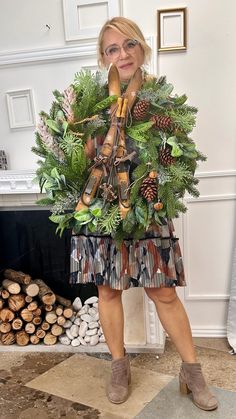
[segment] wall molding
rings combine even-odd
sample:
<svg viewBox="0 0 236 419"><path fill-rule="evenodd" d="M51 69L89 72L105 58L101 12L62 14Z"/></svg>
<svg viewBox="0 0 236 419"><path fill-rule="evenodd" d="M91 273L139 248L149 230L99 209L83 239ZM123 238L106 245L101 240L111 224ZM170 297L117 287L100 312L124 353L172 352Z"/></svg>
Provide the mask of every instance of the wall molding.
<svg viewBox="0 0 236 419"><path fill-rule="evenodd" d="M224 171L220 171L202 172L196 172L196 177L199 178L207 178L230 177L235 177L236 175L236 170L226 170Z"/></svg>
<svg viewBox="0 0 236 419"><path fill-rule="evenodd" d="M220 326L211 326L213 327L206 326L208 327L200 326L192 326L191 328L193 337L217 337L222 338L227 336L227 328L219 325Z"/></svg>
<svg viewBox="0 0 236 419"><path fill-rule="evenodd" d="M236 198L236 194L220 194L218 195L201 195L197 198L192 197L188 197L184 198L184 201L187 203L197 203L213 201L220 201L231 200L235 200Z"/></svg>
<svg viewBox="0 0 236 419"><path fill-rule="evenodd" d="M7 67L20 65L25 64L36 64L62 61L70 59L71 60L75 59L96 58L97 55L96 50L96 42L92 42L84 44L77 45L39 49L27 50L25 51L11 52L0 54L0 67Z"/></svg>
<svg viewBox="0 0 236 419"><path fill-rule="evenodd" d="M0 194L5 194L18 193L30 193L39 192L39 186L33 180L35 177L35 170L31 169L32 170L0 170ZM232 200L236 199L236 194L228 194L226 195L218 195L210 196L212 195L201 196L198 198L185 197L185 201L188 203L195 203L204 201L225 200ZM232 171L214 172L204 172L196 173L196 177L206 178L209 177L222 177L236 176L236 171Z"/></svg>
<svg viewBox="0 0 236 419"><path fill-rule="evenodd" d="M231 295L227 294L191 294L190 283L184 293L185 299L187 301L191 300L200 301L228 301ZM228 201L232 201L236 200L236 194L222 194L220 195L211 195L201 196L198 198L188 198L183 200L188 204L198 204L204 202ZM183 222L184 236L184 248L189 248L188 243L189 239L188 218L187 213ZM188 263L186 263L186 267L187 277L190 277ZM190 260L187 254L186 261Z"/></svg>
<svg viewBox="0 0 236 419"><path fill-rule="evenodd" d="M6 94L9 119L10 129L16 129L23 128L35 126L35 111L34 98L32 89L20 89L22 90L8 91ZM18 103L20 100L20 104ZM23 113L22 111L23 108Z"/></svg>
<svg viewBox="0 0 236 419"><path fill-rule="evenodd" d="M121 10L120 5L120 1L118 0L63 0L63 9L65 33L65 37L67 41L96 38L104 21L111 19L111 17L120 15ZM89 15L89 19L85 17Z"/></svg>
<svg viewBox="0 0 236 419"><path fill-rule="evenodd" d="M92 42L81 43L74 45L69 45L60 47L56 47L41 49L36 49L21 51L17 51L7 52L0 55L0 68L22 65L36 64L52 62L58 62L68 60L80 59L81 60L88 58L97 60L97 44L96 40ZM157 70L156 48L156 44L155 37L151 36L146 38L146 41L151 48L153 52L150 64L147 68L152 74L156 74Z"/></svg>

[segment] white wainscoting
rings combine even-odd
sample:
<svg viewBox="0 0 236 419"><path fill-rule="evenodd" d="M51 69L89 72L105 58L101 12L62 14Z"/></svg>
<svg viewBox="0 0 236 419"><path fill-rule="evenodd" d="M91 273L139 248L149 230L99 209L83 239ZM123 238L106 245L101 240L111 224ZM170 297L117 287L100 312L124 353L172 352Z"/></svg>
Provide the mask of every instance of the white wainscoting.
<svg viewBox="0 0 236 419"><path fill-rule="evenodd" d="M184 202L188 209L182 220L182 231L183 253L187 282L187 286L184 291L183 301L186 306L190 318L193 335L198 336L221 337L226 336L226 324L231 275L232 251L235 238L236 190L236 170L216 171L198 173L200 194L199 198L185 197Z"/></svg>

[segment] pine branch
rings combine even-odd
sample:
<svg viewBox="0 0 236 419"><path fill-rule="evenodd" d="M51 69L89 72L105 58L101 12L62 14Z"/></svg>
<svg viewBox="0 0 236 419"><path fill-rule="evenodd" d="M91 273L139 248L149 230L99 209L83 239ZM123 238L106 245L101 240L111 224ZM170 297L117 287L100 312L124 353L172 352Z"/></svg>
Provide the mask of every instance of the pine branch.
<svg viewBox="0 0 236 419"><path fill-rule="evenodd" d="M115 232L116 230L121 221L120 211L118 205L112 205L104 215L98 222L98 227L101 232L105 234L111 234Z"/></svg>

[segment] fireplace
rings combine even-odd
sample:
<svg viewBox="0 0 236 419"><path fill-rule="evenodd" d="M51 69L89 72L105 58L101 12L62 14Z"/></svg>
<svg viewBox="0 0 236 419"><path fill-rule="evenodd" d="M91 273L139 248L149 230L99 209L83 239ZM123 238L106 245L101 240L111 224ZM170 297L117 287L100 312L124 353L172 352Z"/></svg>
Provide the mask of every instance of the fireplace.
<svg viewBox="0 0 236 419"><path fill-rule="evenodd" d="M0 170L0 232L1 236L0 247L0 280L4 269L9 268L19 270L29 274L34 278L41 278L51 287L54 292L72 300L78 295L83 301L92 296L97 295L97 288L92 284L70 284L70 247L71 233L67 230L61 239L55 235L55 225L48 220L50 210L36 206L35 201L40 197L38 185L33 180L35 176L34 171L22 171ZM157 316L154 305L146 296L142 289L132 288L122 294L125 317L125 343L129 351L138 352L152 351L159 352L164 351L165 335ZM76 348L70 350L102 352L107 351L106 344L100 344L94 347ZM55 350L60 350L56 344ZM67 346L61 350L68 350ZM14 350L19 349L14 345Z"/></svg>

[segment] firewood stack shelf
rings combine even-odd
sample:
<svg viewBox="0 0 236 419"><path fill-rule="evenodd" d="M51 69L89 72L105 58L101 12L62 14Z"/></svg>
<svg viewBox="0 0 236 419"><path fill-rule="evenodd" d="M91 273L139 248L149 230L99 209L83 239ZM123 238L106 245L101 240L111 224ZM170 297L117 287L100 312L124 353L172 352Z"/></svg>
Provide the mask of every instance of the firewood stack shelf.
<svg viewBox="0 0 236 419"><path fill-rule="evenodd" d="M39 350L49 348L53 345L57 347L56 351L65 350L96 351L93 347L88 346L80 348L70 346L70 348L60 344L59 340L65 332L64 325L69 320L75 315L72 302L64 297L55 294L45 282L41 279L32 279L30 275L11 269L6 269L0 290L0 346L10 348L9 345L16 347L23 347L27 346L32 348L36 346ZM105 343L98 343L99 351L106 352L107 348Z"/></svg>

